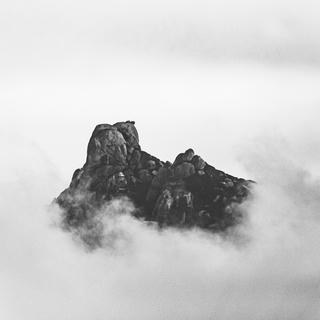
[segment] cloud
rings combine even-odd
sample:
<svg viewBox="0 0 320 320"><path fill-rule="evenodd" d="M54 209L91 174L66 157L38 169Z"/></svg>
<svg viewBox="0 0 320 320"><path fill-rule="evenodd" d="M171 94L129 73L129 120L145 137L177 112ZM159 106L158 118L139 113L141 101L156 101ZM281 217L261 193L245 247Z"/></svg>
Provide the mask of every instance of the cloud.
<svg viewBox="0 0 320 320"><path fill-rule="evenodd" d="M319 272L320 264L318 243L320 235L319 212L320 205L319 183L295 161L285 144L278 147L274 140L271 145L260 141L260 148L251 154L247 153L247 162L255 176L259 177L259 182L250 201L244 204L242 208L247 216L247 222L237 230L235 235L245 237L248 241L238 243L215 236L196 230L183 232L169 229L161 232L136 220L130 216L131 205L122 201L112 202L102 212L105 239L110 240L110 235L116 235L110 249L110 241L105 241L103 248L88 252L67 233L56 227L52 219L56 214L48 209L47 205L55 194L59 180L38 150L20 142L20 149L15 148L12 139L7 149L13 160L4 166L5 183L1 183L0 244L1 257L0 262L1 300L0 317L9 320L31 320L144 319L215 319L219 320L242 319L263 320L282 319L299 319L314 320L319 318L320 310L317 303L320 289ZM23 151L23 164L20 156Z"/></svg>

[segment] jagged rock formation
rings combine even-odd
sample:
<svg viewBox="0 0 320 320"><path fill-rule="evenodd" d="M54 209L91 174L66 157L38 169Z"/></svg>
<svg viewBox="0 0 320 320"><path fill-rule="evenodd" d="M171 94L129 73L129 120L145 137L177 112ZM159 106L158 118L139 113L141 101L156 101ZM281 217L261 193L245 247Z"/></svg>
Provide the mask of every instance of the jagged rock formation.
<svg viewBox="0 0 320 320"><path fill-rule="evenodd" d="M173 163L164 162L142 150L139 144L139 138L134 121L117 122L115 125L103 124L96 126L88 144L86 164L74 172L69 188L62 192L56 200L65 213L64 219L65 225L71 228L80 226L88 220L96 210L112 198L124 195L130 198L136 206L135 216L144 220L157 222L161 226L191 227L196 226L216 231L221 231L235 224L240 217L236 206L248 196L251 181L237 178L216 169L208 164L191 149L179 154Z"/></svg>

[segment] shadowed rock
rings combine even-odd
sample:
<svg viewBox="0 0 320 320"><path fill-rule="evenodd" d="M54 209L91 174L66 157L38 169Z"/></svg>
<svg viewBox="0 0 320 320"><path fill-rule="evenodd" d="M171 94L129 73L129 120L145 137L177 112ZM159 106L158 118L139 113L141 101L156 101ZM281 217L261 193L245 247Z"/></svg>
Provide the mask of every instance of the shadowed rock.
<svg viewBox="0 0 320 320"><path fill-rule="evenodd" d="M67 228L76 227L88 223L94 212L114 197L127 196L133 201L137 209L133 214L138 218L155 222L162 226L189 227L199 227L216 231L222 231L238 222L241 218L236 206L247 198L252 181L237 178L216 169L208 164L191 149L179 154L173 163L164 162L142 150L139 144L139 136L133 121L126 122L119 122L113 125L103 124L96 126L88 145L86 162L82 168L75 171L69 187L60 194L56 200L64 212L64 223Z"/></svg>

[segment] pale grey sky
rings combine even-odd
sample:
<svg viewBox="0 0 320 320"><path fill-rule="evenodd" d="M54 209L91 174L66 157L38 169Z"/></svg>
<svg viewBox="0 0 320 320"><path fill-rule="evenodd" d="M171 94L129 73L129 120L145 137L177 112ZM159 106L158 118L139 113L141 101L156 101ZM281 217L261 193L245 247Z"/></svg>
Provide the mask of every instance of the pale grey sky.
<svg viewBox="0 0 320 320"><path fill-rule="evenodd" d="M86 145L92 130L97 123L131 119L136 120L143 148L163 159L173 160L174 155L191 146L213 165L236 175L247 175L237 158L255 136L275 134L282 135L296 145L300 158L311 166L318 162L318 120L320 97L319 55L320 51L319 4L315 1L234 1L166 1L61 1L27 1L17 0L1 3L0 54L0 79L1 131L3 135L17 134L37 144L56 165L63 179L68 180L74 168L82 165L85 158Z"/></svg>
<svg viewBox="0 0 320 320"><path fill-rule="evenodd" d="M195 57L201 59L252 59L299 63L308 63L319 62L320 38L319 18L320 8L318 1L314 0L299 1L295 0L244 0L240 1L232 0L217 1L203 0L166 0L160 1L134 0L80 1L64 0L34 0L30 1L14 0L1 3L1 49L3 55L8 54L9 58L24 62L28 59L36 58L49 59L50 53L53 60L83 53L92 53L104 55L108 52L122 49L127 53L133 50L156 54L175 54L181 57Z"/></svg>
<svg viewBox="0 0 320 320"><path fill-rule="evenodd" d="M274 0L215 1L201 0L90 0L11 0L0 3L0 143L1 147L0 212L0 318L7 320L33 320L144 319L205 320L215 318L219 320L242 319L280 319L315 320L320 318L318 305L320 257L319 246L319 183L312 179L320 176L320 108L320 6L318 1ZM173 160L177 153L191 147L212 165L229 173L259 180L247 210L250 228L241 231L252 241L242 248L237 248L219 238L211 239L195 231L183 233L170 230L159 233L124 215L115 215L115 221L105 221L105 232L119 232L123 237L124 254L110 255L103 249L87 255L65 232L51 226L53 213L43 209L68 185L73 171L84 164L88 140L95 124L112 122L135 119L140 135L142 148L164 160ZM110 203L112 212L131 210L126 204Z"/></svg>

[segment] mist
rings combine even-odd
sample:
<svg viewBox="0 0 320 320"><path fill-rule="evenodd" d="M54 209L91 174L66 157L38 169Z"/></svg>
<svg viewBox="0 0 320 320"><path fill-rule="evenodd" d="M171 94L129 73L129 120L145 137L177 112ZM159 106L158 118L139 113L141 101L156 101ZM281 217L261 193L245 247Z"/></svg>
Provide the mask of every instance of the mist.
<svg viewBox="0 0 320 320"><path fill-rule="evenodd" d="M77 238L59 228L59 210L50 206L52 198L58 193L59 179L55 168L36 146L23 139L3 139L2 144L8 152L2 159L3 177L0 198L1 204L0 243L1 251L0 276L1 318L10 320L65 319L71 320L104 319L262 319L318 319L320 312L318 303L320 288L319 270L320 266L319 251L320 230L319 211L320 206L319 181L312 173L305 170L294 155L294 150L286 146L286 142L259 138L246 148L243 166L249 168L248 173L256 176L259 180L251 198L240 207L246 218L244 223L226 237L206 233L199 230L181 231L170 229L160 231L131 217L132 205L127 199L113 200L102 211L104 245L99 249L88 252Z"/></svg>
<svg viewBox="0 0 320 320"><path fill-rule="evenodd" d="M320 271L320 181L319 151L320 53L319 4L315 1L261 0L229 1L107 1L14 0L1 3L0 36L0 142L2 153L0 159L0 318L7 320L165 320L243 320L319 320ZM98 214L103 247L92 251L87 250L76 235L60 229L61 212L51 202L67 185L75 168L83 166L88 139L95 125L135 119L143 149L163 160L173 160L177 154L191 147L209 163L228 173L257 181L251 197L239 207L245 218L243 223L223 237L198 230L180 231L173 229L159 230L131 217L134 206L128 199L118 199L107 204Z"/></svg>

